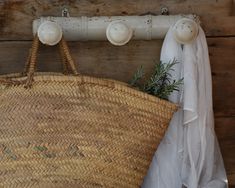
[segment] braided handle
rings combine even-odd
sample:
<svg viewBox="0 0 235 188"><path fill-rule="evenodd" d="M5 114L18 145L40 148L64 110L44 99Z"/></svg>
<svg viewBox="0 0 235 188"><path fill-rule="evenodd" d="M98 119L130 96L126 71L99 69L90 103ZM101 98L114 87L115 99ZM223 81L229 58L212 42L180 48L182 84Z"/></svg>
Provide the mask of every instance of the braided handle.
<svg viewBox="0 0 235 188"><path fill-rule="evenodd" d="M73 59L70 52L69 48L66 41L65 42L64 38L62 38L59 44L60 48L60 52L62 57L62 61L65 67L66 65L68 69L69 67L74 75L78 75L78 72Z"/></svg>
<svg viewBox="0 0 235 188"><path fill-rule="evenodd" d="M26 62L23 74L28 76L27 77L25 87L28 88L32 86L33 79L37 62L36 61L38 53L40 43L39 39L37 35L35 35L32 45L32 47L30 50L28 58ZM67 74L70 70L74 75L78 75L78 71L77 70L73 59L70 53L69 48L63 37L59 43L60 52L64 69L64 72Z"/></svg>

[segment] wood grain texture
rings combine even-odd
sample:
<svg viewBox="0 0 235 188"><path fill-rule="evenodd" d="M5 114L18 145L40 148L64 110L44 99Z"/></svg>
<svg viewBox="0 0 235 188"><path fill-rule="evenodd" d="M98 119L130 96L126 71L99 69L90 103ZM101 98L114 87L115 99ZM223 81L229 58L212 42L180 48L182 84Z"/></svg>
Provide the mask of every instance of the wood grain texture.
<svg viewBox="0 0 235 188"><path fill-rule="evenodd" d="M235 73L235 58L234 54L235 50L235 37L231 37L229 38L212 38L208 39L209 51L211 63L213 79L213 96L215 115L218 116L235 116Z"/></svg>
<svg viewBox="0 0 235 188"><path fill-rule="evenodd" d="M175 1L169 0L164 1L148 0L95 0L41 0L4 0L0 2L0 40L27 40L32 39L31 26L33 19L43 16L61 16L61 11L63 7L67 7L70 12L70 16L96 16L105 15L109 16L114 15L140 15L148 13L156 14L160 14L161 7L165 6L169 8L170 14L184 14L195 13L201 16L204 25L208 36L223 35L231 35L231 33L235 33L235 26L229 21L235 21L235 19L226 17L232 14L232 0L200 0L196 1L192 0L177 0ZM229 25L229 28L225 27Z"/></svg>
<svg viewBox="0 0 235 188"><path fill-rule="evenodd" d="M70 42L69 45L73 56L78 65L80 73L93 76L100 77L110 78L126 82L129 81L137 68L143 65L146 71L147 76L150 74L154 66L154 62L158 60L159 57L162 40L153 40L151 41L131 41L129 44L122 47L117 47L112 45L107 42ZM230 116L235 116L235 73L235 60L234 56L235 46L235 37L231 37L229 38L208 38L209 51L211 63L213 79L213 93L215 114L217 117ZM24 41L12 42L0 42L0 55L1 59L0 64L0 74L14 72L19 72L23 70L23 66L26 59L31 42ZM61 66L60 59L57 47L51 47L41 46L38 62L38 71L61 71Z"/></svg>
<svg viewBox="0 0 235 188"><path fill-rule="evenodd" d="M224 160L225 167L227 172L229 183L231 185L235 186L235 141L235 117L223 117L221 118L216 118L215 121L215 131L216 131L220 146L221 150Z"/></svg>
<svg viewBox="0 0 235 188"><path fill-rule="evenodd" d="M134 73L140 65L144 65L146 71L146 75L150 73L154 65L154 61L159 59L160 50L162 41L160 40L155 41L131 41L129 44L122 47L118 47L114 46L107 42L84 42L80 43L76 42L70 42L69 45L73 56L78 65L79 73L86 75L93 75L91 76L110 78L127 82L129 81ZM26 59L31 42L0 42L0 55L1 59L0 64L0 73L4 73L17 72L22 71L23 65ZM57 47L48 47L44 46L40 48L38 60L39 71L61 71L61 66L60 59Z"/></svg>
<svg viewBox="0 0 235 188"><path fill-rule="evenodd" d="M234 16L235 16L235 0L233 0L232 12L231 15Z"/></svg>
<svg viewBox="0 0 235 188"><path fill-rule="evenodd" d="M201 18L201 25L205 32L208 37L216 37L220 36L223 37L227 36L227 37L231 36L235 36L235 16L224 17L222 16L211 16L210 15L203 17L202 15Z"/></svg>

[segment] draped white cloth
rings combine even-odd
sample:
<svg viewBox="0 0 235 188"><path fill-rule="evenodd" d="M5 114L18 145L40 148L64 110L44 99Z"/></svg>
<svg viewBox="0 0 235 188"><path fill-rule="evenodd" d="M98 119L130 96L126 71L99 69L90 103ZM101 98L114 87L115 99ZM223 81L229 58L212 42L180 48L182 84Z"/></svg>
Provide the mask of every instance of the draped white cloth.
<svg viewBox="0 0 235 188"><path fill-rule="evenodd" d="M172 27L169 30L164 41L161 52L161 61L167 63L175 59L180 62L174 66L173 79L184 78L184 83L179 92L172 93L168 100L180 104L181 108L175 114L165 135L154 156L147 175L144 180L142 188L180 188L184 187L191 188L228 188L227 179L222 158L214 130L214 123L212 97L212 86L210 65L206 40L204 33L200 26L198 38L191 44L181 45L174 40Z"/></svg>

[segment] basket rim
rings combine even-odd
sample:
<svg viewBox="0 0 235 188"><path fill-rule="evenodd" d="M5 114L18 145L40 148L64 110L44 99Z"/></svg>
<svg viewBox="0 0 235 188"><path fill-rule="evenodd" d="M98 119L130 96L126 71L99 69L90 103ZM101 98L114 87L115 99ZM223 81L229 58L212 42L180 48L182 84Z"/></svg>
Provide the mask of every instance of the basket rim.
<svg viewBox="0 0 235 188"><path fill-rule="evenodd" d="M138 97L143 98L152 102L156 102L176 112L179 107L179 105L167 100L161 99L157 97L133 88L127 83L108 78L101 78L83 75L72 75L70 74L66 75L61 73L53 72L36 72L34 76L34 81L38 82L42 81L55 81L57 82L74 81L81 84L87 83L88 84L100 85L100 86L112 88L117 90L125 92ZM26 79L26 76L22 76L22 73L11 73L9 74L4 74L0 75L0 78L6 78L18 80L22 80Z"/></svg>

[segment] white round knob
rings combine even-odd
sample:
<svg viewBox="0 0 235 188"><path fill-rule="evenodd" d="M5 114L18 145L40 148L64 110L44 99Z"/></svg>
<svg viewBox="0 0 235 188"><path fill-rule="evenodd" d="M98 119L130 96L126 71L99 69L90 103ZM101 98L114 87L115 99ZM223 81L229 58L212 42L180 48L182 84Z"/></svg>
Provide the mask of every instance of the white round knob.
<svg viewBox="0 0 235 188"><path fill-rule="evenodd" d="M51 21L44 21L39 27L37 33L40 41L44 44L52 46L58 44L62 37L62 30L60 26L56 23Z"/></svg>
<svg viewBox="0 0 235 188"><path fill-rule="evenodd" d="M109 41L111 43L119 46L124 45L129 42L132 37L133 33L133 30L128 25L121 21L117 20L118 21L114 21L109 24L106 30L106 34L107 38Z"/></svg>
<svg viewBox="0 0 235 188"><path fill-rule="evenodd" d="M188 44L192 42L196 39L198 34L199 28L196 22L191 19L187 18L183 18L179 20L178 20L175 25L174 24L173 31L174 37L176 41L182 44Z"/></svg>

